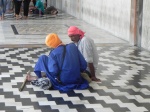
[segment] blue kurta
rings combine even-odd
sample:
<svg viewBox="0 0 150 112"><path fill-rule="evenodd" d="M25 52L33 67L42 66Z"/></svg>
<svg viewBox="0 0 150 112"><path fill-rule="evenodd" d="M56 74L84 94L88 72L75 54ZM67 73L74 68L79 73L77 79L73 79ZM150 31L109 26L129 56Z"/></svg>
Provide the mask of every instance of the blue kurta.
<svg viewBox="0 0 150 112"><path fill-rule="evenodd" d="M80 73L86 70L87 66L87 64L85 60L81 54L76 46L72 43L67 45L66 46L66 51L65 55L64 62L63 61L63 56L64 46L62 45L56 48L51 52L49 56L44 55L40 56L38 61L35 66L35 68L34 70L36 74L36 71L44 71L52 83L54 89L63 91L67 91L75 89L85 89L89 87L88 82L84 79L82 78ZM62 82L58 82L55 78L59 79ZM39 79L41 76L42 75L38 75ZM63 66L62 63L62 61L63 62ZM62 69L61 67L62 65Z"/></svg>

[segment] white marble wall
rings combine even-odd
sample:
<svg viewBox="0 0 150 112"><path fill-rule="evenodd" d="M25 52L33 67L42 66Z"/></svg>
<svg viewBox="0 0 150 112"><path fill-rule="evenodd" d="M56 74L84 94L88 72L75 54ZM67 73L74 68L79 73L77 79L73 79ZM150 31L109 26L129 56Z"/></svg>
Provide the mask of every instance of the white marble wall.
<svg viewBox="0 0 150 112"><path fill-rule="evenodd" d="M149 13L150 9L150 0L144 0L143 3L144 1L143 5L144 9L143 7L143 23L142 27L143 27L142 33L141 46L142 47L148 50L150 50L150 11Z"/></svg>
<svg viewBox="0 0 150 112"><path fill-rule="evenodd" d="M57 8L62 10L70 14L91 24L107 31L118 37L123 39L129 41L130 31L130 14L131 4L131 0L92 0L48 0L50 4L56 6ZM62 5L61 7L59 6Z"/></svg>
<svg viewBox="0 0 150 112"><path fill-rule="evenodd" d="M129 0L112 0L94 0L94 2L91 0L86 0L86 1L83 5L83 20L87 21L87 22L99 27L100 28L105 30L108 31L114 35L123 39L129 41L130 27L130 15L131 1Z"/></svg>

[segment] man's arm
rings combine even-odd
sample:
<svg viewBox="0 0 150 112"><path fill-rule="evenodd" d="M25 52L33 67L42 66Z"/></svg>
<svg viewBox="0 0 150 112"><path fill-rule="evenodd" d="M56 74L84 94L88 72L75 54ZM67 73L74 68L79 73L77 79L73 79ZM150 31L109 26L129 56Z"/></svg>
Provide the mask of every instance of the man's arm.
<svg viewBox="0 0 150 112"><path fill-rule="evenodd" d="M101 80L97 78L96 79L95 72L95 71L93 63L88 63L88 66L90 70L91 76L92 81L100 82Z"/></svg>
<svg viewBox="0 0 150 112"><path fill-rule="evenodd" d="M91 80L94 81L98 82L101 81L100 79L96 78L95 73L95 69L93 63L93 57L94 59L93 54L93 47L90 40L89 40L85 38L83 42L82 43L82 49L81 47L82 54L87 62L87 64L91 74Z"/></svg>

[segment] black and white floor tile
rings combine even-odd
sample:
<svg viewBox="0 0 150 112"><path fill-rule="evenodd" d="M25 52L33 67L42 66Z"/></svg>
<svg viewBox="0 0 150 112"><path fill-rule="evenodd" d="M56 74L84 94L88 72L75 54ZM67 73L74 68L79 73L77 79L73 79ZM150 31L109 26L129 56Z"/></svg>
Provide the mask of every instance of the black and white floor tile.
<svg viewBox="0 0 150 112"><path fill-rule="evenodd" d="M0 48L0 108L0 112L149 112L150 110L150 63L150 53L144 50L140 49L136 47L124 46L117 45L115 46L99 46L97 47L99 55L99 68L97 72L97 76L103 81L99 83L94 82L90 83L90 88L85 90L74 90L67 93L63 93L59 91L55 90L41 90L40 88L34 87L28 82L22 92L18 90L24 80L27 71L29 70L33 71L33 68L38 58L42 54L48 54L49 49L45 47L21 48L23 47L7 48Z"/></svg>

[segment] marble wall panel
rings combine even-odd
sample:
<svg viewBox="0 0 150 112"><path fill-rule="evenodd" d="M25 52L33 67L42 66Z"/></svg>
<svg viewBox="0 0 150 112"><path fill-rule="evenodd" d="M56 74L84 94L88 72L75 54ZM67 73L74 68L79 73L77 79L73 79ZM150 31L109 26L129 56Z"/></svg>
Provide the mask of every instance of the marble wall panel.
<svg viewBox="0 0 150 112"><path fill-rule="evenodd" d="M127 1L121 0L95 0L94 2L90 0L86 0L86 3L83 4L83 20L87 21L89 23L99 27L100 28L105 30L111 33L116 36L128 41L129 41L130 17L130 4L131 6L130 0L125 0Z"/></svg>
<svg viewBox="0 0 150 112"><path fill-rule="evenodd" d="M142 32L141 47L146 48L144 49L150 50L150 12L149 14L150 6L150 0L144 0L143 3L144 1L143 6L143 20L142 29L143 27Z"/></svg>

